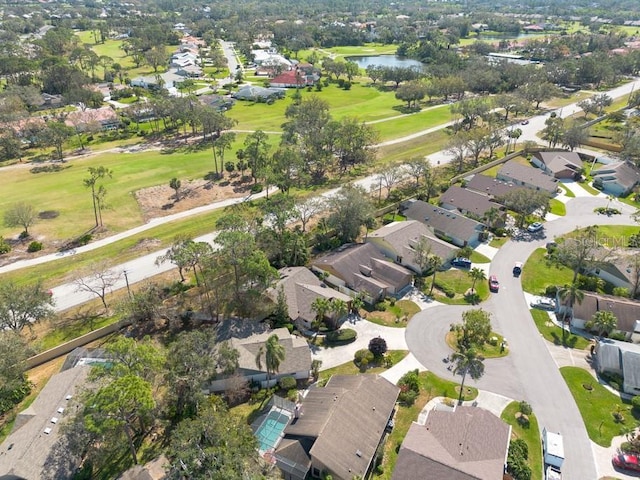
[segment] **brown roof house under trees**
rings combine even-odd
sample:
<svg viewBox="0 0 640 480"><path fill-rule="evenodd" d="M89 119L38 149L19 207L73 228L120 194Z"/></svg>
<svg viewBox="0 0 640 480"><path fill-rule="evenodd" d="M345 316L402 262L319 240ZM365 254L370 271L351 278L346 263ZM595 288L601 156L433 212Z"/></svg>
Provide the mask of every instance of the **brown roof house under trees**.
<svg viewBox="0 0 640 480"><path fill-rule="evenodd" d="M583 162L578 153L565 151L549 151L547 152L536 152L531 159L532 163L546 173L558 179L579 179L583 166Z"/></svg>
<svg viewBox="0 0 640 480"><path fill-rule="evenodd" d="M424 425L413 422L401 446L393 474L391 480L502 480L507 457L511 432L511 427L490 412L481 408L466 406L457 406L453 408L446 407L438 408L429 411Z"/></svg>
<svg viewBox="0 0 640 480"><path fill-rule="evenodd" d="M275 452L276 463L286 480L304 480L309 474L316 479L330 474L334 480L352 480L356 475L364 479L372 466L375 455L393 416L399 388L379 375L366 374L362 375L333 375L324 387L311 388L303 400L294 419L284 430L284 437Z"/></svg>

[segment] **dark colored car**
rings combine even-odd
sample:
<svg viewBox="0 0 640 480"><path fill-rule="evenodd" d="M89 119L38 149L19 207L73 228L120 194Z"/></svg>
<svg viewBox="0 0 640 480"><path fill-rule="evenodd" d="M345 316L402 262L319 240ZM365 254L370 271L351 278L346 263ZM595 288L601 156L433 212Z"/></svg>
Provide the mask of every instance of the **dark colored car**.
<svg viewBox="0 0 640 480"><path fill-rule="evenodd" d="M456 257L451 261L451 265L458 267L465 268L471 268L472 263L470 259L462 257Z"/></svg>
<svg viewBox="0 0 640 480"><path fill-rule="evenodd" d="M516 262L513 269L513 276L515 277L519 277L522 272L522 270L523 264L520 262Z"/></svg>
<svg viewBox="0 0 640 480"><path fill-rule="evenodd" d="M640 472L640 461L637 455L627 454L620 454L612 457L612 463L614 467L627 470L638 471Z"/></svg>
<svg viewBox="0 0 640 480"><path fill-rule="evenodd" d="M499 283L497 277L493 275L489 277L489 287L491 292L498 292L499 290Z"/></svg>

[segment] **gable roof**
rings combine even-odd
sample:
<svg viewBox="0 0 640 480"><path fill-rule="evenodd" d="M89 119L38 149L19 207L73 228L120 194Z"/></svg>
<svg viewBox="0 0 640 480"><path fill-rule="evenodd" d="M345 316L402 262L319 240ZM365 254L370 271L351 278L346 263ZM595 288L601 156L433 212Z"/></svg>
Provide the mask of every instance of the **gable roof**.
<svg viewBox="0 0 640 480"><path fill-rule="evenodd" d="M467 182L466 189L476 191L494 197L499 197L515 189L524 188L521 186L516 186L512 181L506 181L480 174L475 174L471 180Z"/></svg>
<svg viewBox="0 0 640 480"><path fill-rule="evenodd" d="M454 411L432 410L428 413L425 425L412 424L403 442L392 478L394 480L412 480L416 478L427 478L435 480L464 480L468 479L491 480L502 478L510 439L511 427L490 412L478 407L457 406ZM418 477L414 476L415 472L423 472Z"/></svg>
<svg viewBox="0 0 640 480"><path fill-rule="evenodd" d="M630 299L606 295L602 295L588 292L584 292L584 297L581 303L576 302L573 307L573 317L586 321L591 320L594 314L599 311L609 311L613 313L617 319L617 329L623 332L628 332L632 333L637 330L636 325L640 320L640 302Z"/></svg>
<svg viewBox="0 0 640 480"><path fill-rule="evenodd" d="M534 154L551 172L556 173L567 170L577 171L583 167L583 162L577 152L555 151L557 152L538 152Z"/></svg>
<svg viewBox="0 0 640 480"><path fill-rule="evenodd" d="M441 233L448 236L465 240L469 239L484 228L483 224L457 213L430 204L420 200L411 200L403 204L403 212L406 217L412 219L419 221L430 227L437 233Z"/></svg>
<svg viewBox="0 0 640 480"><path fill-rule="evenodd" d="M316 460L330 471L335 478L350 479L357 475L364 476L369 468L394 407L399 392L399 388L379 375L333 375L324 387L312 388L302 402L302 415L291 423L284 431L285 437L276 452L276 457L284 456L291 447L292 442L304 438L314 440L309 450L311 461ZM301 457L300 452L296 451L297 457Z"/></svg>
<svg viewBox="0 0 640 480"><path fill-rule="evenodd" d="M456 185L452 185L440 196L440 203L451 205L463 212L467 212L478 218L482 218L491 208L500 208L499 204L492 202L488 196Z"/></svg>
<svg viewBox="0 0 640 480"><path fill-rule="evenodd" d="M18 415L13 430L0 447L0 479L5 475L28 479L49 479L70 478L78 465L78 459L73 457L66 446L65 436L59 435L64 411L59 414L59 409L68 409L71 397L76 394L78 387L84 383L90 370L90 366L78 366L64 371L52 376L30 407ZM55 424L51 422L54 417L58 419ZM48 434L45 429L50 429Z"/></svg>
<svg viewBox="0 0 640 480"><path fill-rule="evenodd" d="M293 320L301 319L311 322L315 320L316 314L311 307L316 298L338 299L348 302L352 301L350 297L334 289L329 287L318 279L310 270L305 267L287 267L279 270L280 280L271 288L266 291L267 295L276 303L278 295L281 288L283 289L287 304L289 317Z"/></svg>
<svg viewBox="0 0 640 480"><path fill-rule="evenodd" d="M592 172L594 179L599 179L605 185L609 182L613 182L621 186L625 191L629 190L640 182L640 170L629 162L617 162L604 166L604 167Z"/></svg>
<svg viewBox="0 0 640 480"><path fill-rule="evenodd" d="M267 372L263 361L263 369L258 369L256 362L256 356L259 350L271 335L277 335L279 339L279 343L283 346L285 353L285 358L280 364L279 369L279 373L285 374L311 370L311 352L305 339L303 338L291 335L286 328L279 328L267 332L257 333L245 338L233 338L230 340L231 346L237 349L239 353L238 366L244 373L255 374L262 372Z"/></svg>
<svg viewBox="0 0 640 480"><path fill-rule="evenodd" d="M270 80L269 82L274 85L298 85L303 86L307 84L308 80L307 76L300 73L296 70L290 70L284 72Z"/></svg>
<svg viewBox="0 0 640 480"><path fill-rule="evenodd" d="M409 220L405 221L392 222L368 234L367 242L379 239L391 247L397 254L404 258L407 263L413 263L415 255L413 247L421 239L425 239L431 249L431 253L438 256L443 259L451 257L457 251L456 247L435 237L426 225L416 220Z"/></svg>
<svg viewBox="0 0 640 480"><path fill-rule="evenodd" d="M363 290L378 298L382 290L391 287L404 287L408 276L409 280L414 275L408 269L390 262L370 243L363 244L352 244L344 245L316 260L313 265L322 270L328 271L345 281L350 288L358 291Z"/></svg>
<svg viewBox="0 0 640 480"><path fill-rule="evenodd" d="M508 179L516 182L524 182L525 186L532 186L552 193L556 191L558 187L558 180L551 176L546 174L539 169L530 166L524 165L514 160L510 160L503 165L498 172L497 178Z"/></svg>

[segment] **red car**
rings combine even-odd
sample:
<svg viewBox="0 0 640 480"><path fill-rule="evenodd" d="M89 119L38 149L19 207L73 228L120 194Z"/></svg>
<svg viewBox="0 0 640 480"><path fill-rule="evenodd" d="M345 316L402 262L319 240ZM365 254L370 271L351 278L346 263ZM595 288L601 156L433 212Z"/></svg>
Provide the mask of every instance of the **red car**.
<svg viewBox="0 0 640 480"><path fill-rule="evenodd" d="M635 471L640 471L640 460L637 455L629 454L620 454L612 457L612 462L613 466L617 468Z"/></svg>
<svg viewBox="0 0 640 480"><path fill-rule="evenodd" d="M499 283L496 276L494 275L493 275L489 277L489 285L490 291L494 292L498 292L499 288Z"/></svg>

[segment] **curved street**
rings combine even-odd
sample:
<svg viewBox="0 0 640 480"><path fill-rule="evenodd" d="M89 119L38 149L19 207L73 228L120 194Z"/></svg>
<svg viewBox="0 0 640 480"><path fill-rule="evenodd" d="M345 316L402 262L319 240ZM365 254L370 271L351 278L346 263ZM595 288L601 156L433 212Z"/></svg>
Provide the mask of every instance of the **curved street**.
<svg viewBox="0 0 640 480"><path fill-rule="evenodd" d="M626 204L616 203L616 208L623 210L623 215L608 217L594 214L593 209L598 206L606 206L607 200L602 197L578 197L567 201L567 216L545 223L545 237L530 238L520 241L509 241L500 249L491 262L490 274L497 276L500 281L500 291L480 306L492 313L492 324L495 330L503 335L508 341L511 354L500 359L489 359L485 361L485 375L477 381L469 380L470 385L518 400L527 400L532 406L541 427L561 432L565 439L564 445L566 459L563 465L563 479L598 479L592 448L578 408L549 351L533 322L521 288L520 279L512 276L512 268L516 261L525 261L536 248L544 247L547 242L576 228L596 224L603 225L634 224L629 215L636 210ZM406 341L412 353L425 367L444 378L450 378L452 374L442 360L452 352L443 341L451 323L460 323L462 311L473 307L461 306L437 306L421 312L412 318L406 330Z"/></svg>

